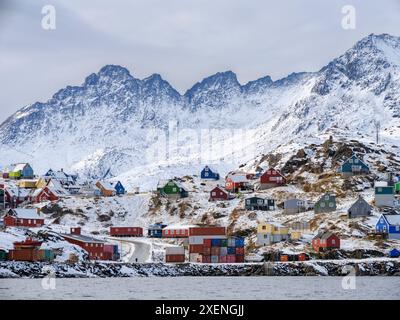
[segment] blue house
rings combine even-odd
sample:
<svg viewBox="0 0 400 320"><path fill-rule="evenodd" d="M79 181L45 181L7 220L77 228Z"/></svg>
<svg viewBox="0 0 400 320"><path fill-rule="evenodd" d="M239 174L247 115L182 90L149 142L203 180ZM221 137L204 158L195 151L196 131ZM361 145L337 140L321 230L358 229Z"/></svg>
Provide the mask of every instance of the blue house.
<svg viewBox="0 0 400 320"><path fill-rule="evenodd" d="M370 171L368 165L366 164L354 154L344 162L341 166L340 171L343 175L348 176L364 174L368 174Z"/></svg>
<svg viewBox="0 0 400 320"><path fill-rule="evenodd" d="M400 241L400 215L398 214L382 214L379 219L376 225L376 231L383 233L388 235L388 239L399 239Z"/></svg>
<svg viewBox="0 0 400 320"><path fill-rule="evenodd" d="M393 249L389 252L389 256L392 258L396 258L400 257L400 251L397 249Z"/></svg>
<svg viewBox="0 0 400 320"><path fill-rule="evenodd" d="M203 170L201 172L201 179L208 179L219 180L220 177L218 173L210 168L209 166L205 166Z"/></svg>
<svg viewBox="0 0 400 320"><path fill-rule="evenodd" d="M162 236L162 229L163 229L167 226L166 224L156 223L157 224L150 225L148 228L148 237L155 238L161 238Z"/></svg>
<svg viewBox="0 0 400 320"><path fill-rule="evenodd" d="M126 192L124 187L120 181L118 181L115 185L116 194L119 195L125 194L125 192Z"/></svg>

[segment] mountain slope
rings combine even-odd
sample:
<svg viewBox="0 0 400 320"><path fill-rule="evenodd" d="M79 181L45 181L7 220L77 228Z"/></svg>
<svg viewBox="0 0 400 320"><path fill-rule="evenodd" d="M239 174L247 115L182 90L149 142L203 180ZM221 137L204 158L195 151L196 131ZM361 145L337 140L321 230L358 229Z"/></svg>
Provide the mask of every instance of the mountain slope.
<svg viewBox="0 0 400 320"><path fill-rule="evenodd" d="M59 91L45 103L38 102L23 108L0 125L0 164L5 165L13 162L30 161L38 173L42 173L49 167L61 167L78 172L83 175L100 176L110 168L112 173L132 186L147 177L151 180L150 186L161 174L166 176L182 173L181 167L185 167L189 174L196 173L201 163L216 163L224 170L228 170L284 145L302 145L326 139L327 135L373 141L375 135L374 122L381 121L381 141L388 145L399 144L400 131L398 121L400 113L400 38L385 34L369 36L361 40L345 53L317 72L309 73L294 73L283 79L273 81L269 76L241 85L232 71L215 74L197 83L182 96L169 83L156 74L144 79L137 79L125 68L113 65L104 66L99 72L89 75L81 86L69 86ZM212 157L205 160L204 139L209 139L201 129L214 129L210 134L212 142L210 153ZM246 130L245 135L240 136L240 129ZM177 132L167 130L176 126ZM158 158L150 156L158 152Z"/></svg>

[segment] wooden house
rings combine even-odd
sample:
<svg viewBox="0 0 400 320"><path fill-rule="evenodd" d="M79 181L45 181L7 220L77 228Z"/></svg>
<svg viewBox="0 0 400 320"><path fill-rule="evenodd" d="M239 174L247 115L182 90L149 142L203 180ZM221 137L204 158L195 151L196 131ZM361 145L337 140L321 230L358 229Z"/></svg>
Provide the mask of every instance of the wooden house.
<svg viewBox="0 0 400 320"><path fill-rule="evenodd" d="M20 188L15 185L7 183L4 187L3 192L4 190L4 208L15 208L22 204L22 203L29 202L31 189Z"/></svg>
<svg viewBox="0 0 400 320"><path fill-rule="evenodd" d="M287 179L282 175L280 171L273 168L271 168L266 171L260 176L260 189L266 189L281 186L286 184L287 183Z"/></svg>
<svg viewBox="0 0 400 320"><path fill-rule="evenodd" d="M111 245L111 251L105 242L91 237L85 236L81 234L81 228L77 227L78 228L71 228L70 234L62 234L63 238L70 243L74 244L79 246L88 252L89 259L94 260L115 260L119 257L118 250L118 245Z"/></svg>
<svg viewBox="0 0 400 320"><path fill-rule="evenodd" d="M115 196L116 192L116 191L112 184L108 182L101 181L97 181L95 185L96 187L100 189L101 195L105 197Z"/></svg>
<svg viewBox="0 0 400 320"><path fill-rule="evenodd" d="M387 235L388 239L395 239L400 240L400 215L398 214L381 214L381 215L376 224L376 231Z"/></svg>
<svg viewBox="0 0 400 320"><path fill-rule="evenodd" d="M61 187L61 185L60 184L57 188L55 185L51 184L51 185L44 186L46 187L36 189L30 196L30 201L33 203L39 203L49 201L58 201L60 198L69 196L70 195L68 191Z"/></svg>
<svg viewBox="0 0 400 320"><path fill-rule="evenodd" d="M9 209L4 217L4 226L25 227L40 227L44 225L44 219L39 216L37 209L28 209L17 208L13 209Z"/></svg>
<svg viewBox="0 0 400 320"><path fill-rule="evenodd" d="M223 189L219 186L217 186L210 191L210 196L209 201L223 201L233 199L234 196L230 194L230 193Z"/></svg>
<svg viewBox="0 0 400 320"><path fill-rule="evenodd" d="M275 208L275 203L274 199L263 198L254 196L255 197L250 197L245 199L245 209L248 210L260 210L265 211L274 210Z"/></svg>
<svg viewBox="0 0 400 320"><path fill-rule="evenodd" d="M360 196L359 197L355 203L348 209L348 217L350 218L354 218L364 216L370 216L372 211L372 207Z"/></svg>
<svg viewBox="0 0 400 320"><path fill-rule="evenodd" d="M314 204L306 200L302 200L294 198L292 199L288 199L283 202L283 213L288 214L294 214L308 211L313 209L314 208Z"/></svg>
<svg viewBox="0 0 400 320"><path fill-rule="evenodd" d="M157 191L161 196L175 198L183 198L188 197L188 192L184 186L179 182L175 180L171 179L170 180L164 181L160 181L157 187Z"/></svg>
<svg viewBox="0 0 400 320"><path fill-rule="evenodd" d="M268 245L282 241L289 240L289 228L281 224L274 222L270 222L268 223L263 223L258 225L257 232L257 239L256 244L259 246L263 246Z"/></svg>
<svg viewBox="0 0 400 320"><path fill-rule="evenodd" d="M335 194L330 193L326 193L315 203L314 207L314 211L316 214L319 213L331 212L336 210L336 198Z"/></svg>
<svg viewBox="0 0 400 320"><path fill-rule="evenodd" d="M19 181L18 179L17 186L20 188L31 189L35 189L37 185L38 180L32 179L20 179Z"/></svg>
<svg viewBox="0 0 400 320"><path fill-rule="evenodd" d="M395 206L395 202L394 187L392 186L388 186L387 183L376 183L375 186L375 206L380 207L393 207Z"/></svg>
<svg viewBox="0 0 400 320"><path fill-rule="evenodd" d="M56 171L52 169L49 169L43 176L43 177L45 180L49 180L50 179L59 181L62 185L73 184L75 184L77 179L77 176L75 175L66 173L63 169Z"/></svg>
<svg viewBox="0 0 400 320"><path fill-rule="evenodd" d="M120 181L119 181L115 184L114 188L116 192L117 195L122 195L126 193L125 187L124 187Z"/></svg>
<svg viewBox="0 0 400 320"><path fill-rule="evenodd" d="M231 174L233 175L228 175L226 179L225 180L225 189L231 192L238 192L242 190L247 190L251 189L251 185L250 185L246 175L236 174Z"/></svg>
<svg viewBox="0 0 400 320"><path fill-rule="evenodd" d="M219 180L220 176L219 173L215 172L217 171L212 169L208 166L205 166L201 172L201 179Z"/></svg>
<svg viewBox="0 0 400 320"><path fill-rule="evenodd" d="M340 168L340 172L345 176L350 176L370 173L369 166L365 163L354 154L349 158L342 164Z"/></svg>
<svg viewBox="0 0 400 320"><path fill-rule="evenodd" d="M333 233L329 231L320 231L312 240L312 244L313 248L316 252L320 252L333 249L339 249L340 247L340 240L338 236Z"/></svg>
<svg viewBox="0 0 400 320"><path fill-rule="evenodd" d="M29 179L33 179L34 177L34 173L32 167L28 164L30 163L20 163L13 165L8 173L8 177L11 179L22 179L20 178Z"/></svg>

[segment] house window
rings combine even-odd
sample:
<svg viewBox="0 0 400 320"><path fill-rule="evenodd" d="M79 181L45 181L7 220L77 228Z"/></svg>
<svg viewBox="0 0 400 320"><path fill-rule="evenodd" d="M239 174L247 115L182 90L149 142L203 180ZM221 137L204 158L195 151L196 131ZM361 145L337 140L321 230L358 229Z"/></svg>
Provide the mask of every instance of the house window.
<svg viewBox="0 0 400 320"><path fill-rule="evenodd" d="M263 200L262 199L258 199L257 202L258 205L262 205L263 204Z"/></svg>
<svg viewBox="0 0 400 320"><path fill-rule="evenodd" d="M335 239L332 239L332 244L335 245L336 243Z"/></svg>
<svg viewBox="0 0 400 320"><path fill-rule="evenodd" d="M380 186L378 189L378 192L382 192L382 188Z"/></svg>
<svg viewBox="0 0 400 320"><path fill-rule="evenodd" d="M353 159L349 159L349 163L353 164L351 163L353 163Z"/></svg>
<svg viewBox="0 0 400 320"><path fill-rule="evenodd" d="M325 203L323 202L322 201L320 205L322 209L323 208L325 207Z"/></svg>
<svg viewBox="0 0 400 320"><path fill-rule="evenodd" d="M175 188L174 186L172 189L173 192L176 192L177 190L176 186Z"/></svg>
<svg viewBox="0 0 400 320"><path fill-rule="evenodd" d="M266 225L262 226L262 230L266 230L266 226L264 226Z"/></svg>
<svg viewBox="0 0 400 320"><path fill-rule="evenodd" d="M354 163L358 164L357 163L360 161L358 159L354 159Z"/></svg>
<svg viewBox="0 0 400 320"><path fill-rule="evenodd" d="M205 172L204 176L207 177L209 176L209 173L207 172Z"/></svg>
<svg viewBox="0 0 400 320"><path fill-rule="evenodd" d="M330 202L329 205L329 207L333 208L334 207L334 203L332 202Z"/></svg>
<svg viewBox="0 0 400 320"><path fill-rule="evenodd" d="M399 232L400 230L400 226L398 225L396 225L396 232Z"/></svg>
<svg viewBox="0 0 400 320"><path fill-rule="evenodd" d="M212 194L212 196L216 196L216 192L213 191Z"/></svg>
<svg viewBox="0 0 400 320"><path fill-rule="evenodd" d="M329 201L329 195L326 195L325 198L326 201Z"/></svg>
<svg viewBox="0 0 400 320"><path fill-rule="evenodd" d="M31 224L32 222L29 218L28 220L28 224Z"/></svg>

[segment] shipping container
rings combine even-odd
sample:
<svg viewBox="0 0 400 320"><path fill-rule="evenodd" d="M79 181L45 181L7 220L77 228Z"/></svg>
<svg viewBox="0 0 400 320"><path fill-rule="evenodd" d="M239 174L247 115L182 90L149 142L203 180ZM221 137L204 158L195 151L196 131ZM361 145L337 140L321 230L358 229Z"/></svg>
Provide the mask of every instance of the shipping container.
<svg viewBox="0 0 400 320"><path fill-rule="evenodd" d="M112 244L104 244L104 248L103 246L104 252L110 253L114 253L114 245Z"/></svg>
<svg viewBox="0 0 400 320"><path fill-rule="evenodd" d="M203 245L206 247L211 247L211 239L204 239L203 241Z"/></svg>
<svg viewBox="0 0 400 320"><path fill-rule="evenodd" d="M220 255L220 247L211 247L211 253L212 257L214 255Z"/></svg>
<svg viewBox="0 0 400 320"><path fill-rule="evenodd" d="M221 247L227 247L227 239L221 239Z"/></svg>
<svg viewBox="0 0 400 320"><path fill-rule="evenodd" d="M189 236L209 235L226 235L226 228L224 227L196 227L194 228L189 228Z"/></svg>
<svg viewBox="0 0 400 320"><path fill-rule="evenodd" d="M281 255L280 257L280 261L285 262L289 261L288 260L288 255Z"/></svg>
<svg viewBox="0 0 400 320"><path fill-rule="evenodd" d="M143 235L143 228L139 227L110 227L110 235L116 237L142 237Z"/></svg>
<svg viewBox="0 0 400 320"><path fill-rule="evenodd" d="M209 255L203 255L202 258L202 262L205 263L211 263L211 256Z"/></svg>
<svg viewBox="0 0 400 320"><path fill-rule="evenodd" d="M189 245L189 253L192 254L192 253L199 254L203 253L203 246L202 244L198 245L197 244L193 245Z"/></svg>
<svg viewBox="0 0 400 320"><path fill-rule="evenodd" d="M215 239L221 239L225 237L221 235L201 235L199 236L189 236L189 244L203 244L204 242L204 240Z"/></svg>
<svg viewBox="0 0 400 320"><path fill-rule="evenodd" d="M185 254L185 250L184 247L178 246L175 246L171 247L165 247L166 255L183 255Z"/></svg>
<svg viewBox="0 0 400 320"><path fill-rule="evenodd" d="M220 250L220 256L226 256L227 254L227 247L221 247Z"/></svg>
<svg viewBox="0 0 400 320"><path fill-rule="evenodd" d="M226 257L227 263L235 263L236 261L236 256L234 255L227 255Z"/></svg>
<svg viewBox="0 0 400 320"><path fill-rule="evenodd" d="M239 255L243 255L244 253L244 248L242 247L237 247L236 250L236 254Z"/></svg>
<svg viewBox="0 0 400 320"><path fill-rule="evenodd" d="M244 255L236 255L235 258L236 261L234 262L239 263L243 263L244 261Z"/></svg>
<svg viewBox="0 0 400 320"><path fill-rule="evenodd" d="M37 250L33 249L20 249L16 250L10 250L9 252L8 259L14 261L40 261L40 257L41 253Z"/></svg>
<svg viewBox="0 0 400 320"><path fill-rule="evenodd" d="M212 239L211 242L212 247L220 247L221 245L221 239Z"/></svg>
<svg viewBox="0 0 400 320"><path fill-rule="evenodd" d="M211 255L211 263L218 263L219 261L219 256L217 255Z"/></svg>
<svg viewBox="0 0 400 320"><path fill-rule="evenodd" d="M298 261L306 261L306 257L305 253L302 253L298 255Z"/></svg>
<svg viewBox="0 0 400 320"><path fill-rule="evenodd" d="M230 255L235 255L236 253L236 248L234 247L227 247L227 254Z"/></svg>
<svg viewBox="0 0 400 320"><path fill-rule="evenodd" d="M183 254L168 254L170 255L166 255L166 262L169 263L181 263L185 262L185 255Z"/></svg>
<svg viewBox="0 0 400 320"><path fill-rule="evenodd" d="M203 250L203 255L211 255L211 247L205 247L204 245Z"/></svg>
<svg viewBox="0 0 400 320"><path fill-rule="evenodd" d="M229 237L227 240L227 246L230 247L234 247L236 246L236 242L234 237Z"/></svg>
<svg viewBox="0 0 400 320"><path fill-rule="evenodd" d="M244 238L236 238L235 241L235 246L238 247L244 247Z"/></svg>
<svg viewBox="0 0 400 320"><path fill-rule="evenodd" d="M219 262L222 263L227 263L227 256L226 255L224 256L220 256L219 258Z"/></svg>

